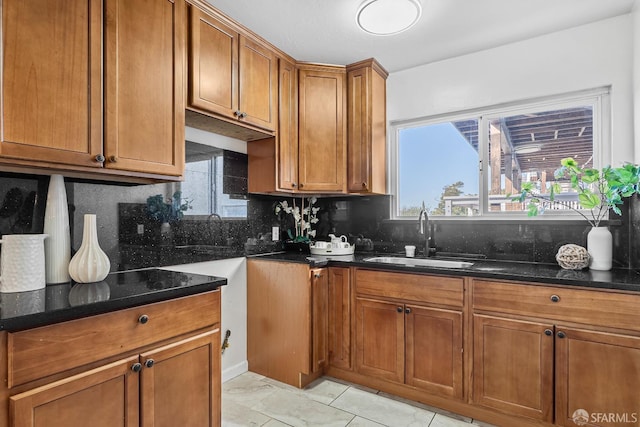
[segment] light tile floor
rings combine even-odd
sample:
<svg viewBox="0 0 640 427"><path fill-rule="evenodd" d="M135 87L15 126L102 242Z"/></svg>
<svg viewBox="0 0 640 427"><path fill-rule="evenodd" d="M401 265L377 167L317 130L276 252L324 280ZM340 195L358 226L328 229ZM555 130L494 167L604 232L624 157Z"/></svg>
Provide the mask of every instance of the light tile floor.
<svg viewBox="0 0 640 427"><path fill-rule="evenodd" d="M253 426L278 427L282 426L363 427L427 427L453 427L492 426L471 419L370 389L357 386L331 378L323 377L301 390L254 373L247 372L224 383L222 397L222 427Z"/></svg>

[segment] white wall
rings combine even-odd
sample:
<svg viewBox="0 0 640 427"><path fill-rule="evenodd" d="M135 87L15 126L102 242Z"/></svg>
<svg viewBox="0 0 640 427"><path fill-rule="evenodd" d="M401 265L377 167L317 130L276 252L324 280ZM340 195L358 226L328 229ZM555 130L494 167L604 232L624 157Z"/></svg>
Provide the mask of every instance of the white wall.
<svg viewBox="0 0 640 427"><path fill-rule="evenodd" d="M630 14L499 47L392 73L388 80L388 97L387 112L389 121L403 120L483 107L504 103L611 85L612 123L612 150L605 162L609 161L613 164L634 160L632 73L633 57L633 20Z"/></svg>
<svg viewBox="0 0 640 427"><path fill-rule="evenodd" d="M248 370L247 353L247 312L246 308L247 292L246 258L234 258L230 259L166 267L162 268L175 271L209 275L227 278L227 285L221 288L221 309L222 313L221 328L221 339L224 339L225 331L230 329L231 333L229 341L230 346L226 349L222 357L222 382L226 381Z"/></svg>

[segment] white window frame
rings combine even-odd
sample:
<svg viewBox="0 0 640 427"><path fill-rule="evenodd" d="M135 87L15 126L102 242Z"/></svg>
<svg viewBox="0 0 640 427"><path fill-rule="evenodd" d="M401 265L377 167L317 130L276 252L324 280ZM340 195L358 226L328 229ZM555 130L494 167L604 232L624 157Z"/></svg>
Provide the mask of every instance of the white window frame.
<svg viewBox="0 0 640 427"><path fill-rule="evenodd" d="M488 169L482 166L488 164L489 124L492 118L584 106L590 106L593 110L593 164L596 169L611 163L611 120L610 87L599 88L566 94L509 103L483 108L390 122L389 132L388 167L388 187L390 191L390 219L395 220L415 220L415 218L398 215L399 209L398 197L399 191L399 135L401 130L434 124L464 120L478 119L478 146L479 154L478 171L479 175L480 213L475 216L438 216L433 218L440 220L516 220L552 220L565 219L574 220L582 217L572 211L557 211L529 218L525 212L493 212L488 209L489 184Z"/></svg>

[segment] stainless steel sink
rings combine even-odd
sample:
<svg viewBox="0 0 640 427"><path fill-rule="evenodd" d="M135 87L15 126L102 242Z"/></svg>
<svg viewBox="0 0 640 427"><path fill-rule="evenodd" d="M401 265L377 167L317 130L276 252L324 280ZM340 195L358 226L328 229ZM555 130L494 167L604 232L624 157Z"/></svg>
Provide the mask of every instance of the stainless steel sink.
<svg viewBox="0 0 640 427"><path fill-rule="evenodd" d="M381 257L373 257L364 259L365 262L381 263L386 264L395 264L409 266L445 268L466 268L471 267L474 263L462 261L455 261L435 259L415 258L393 257L379 256Z"/></svg>

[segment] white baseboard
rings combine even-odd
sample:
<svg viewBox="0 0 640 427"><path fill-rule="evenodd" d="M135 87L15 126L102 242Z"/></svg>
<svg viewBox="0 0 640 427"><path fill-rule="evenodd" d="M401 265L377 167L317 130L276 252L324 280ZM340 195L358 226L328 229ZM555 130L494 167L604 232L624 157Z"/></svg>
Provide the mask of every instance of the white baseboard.
<svg viewBox="0 0 640 427"><path fill-rule="evenodd" d="M222 381L223 383L231 379L248 371L248 361L246 360L222 371Z"/></svg>

